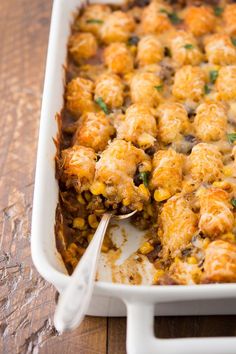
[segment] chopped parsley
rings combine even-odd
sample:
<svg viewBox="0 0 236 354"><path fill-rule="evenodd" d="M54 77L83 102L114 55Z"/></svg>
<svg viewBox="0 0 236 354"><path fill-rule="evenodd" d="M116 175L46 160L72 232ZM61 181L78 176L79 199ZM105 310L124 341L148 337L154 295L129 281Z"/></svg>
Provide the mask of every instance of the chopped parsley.
<svg viewBox="0 0 236 354"><path fill-rule="evenodd" d="M214 11L215 15L219 17L220 16L221 16L224 10L222 7L216 6L215 8L214 6Z"/></svg>
<svg viewBox="0 0 236 354"><path fill-rule="evenodd" d="M236 198L232 198L231 201L231 203L235 209L236 207Z"/></svg>
<svg viewBox="0 0 236 354"><path fill-rule="evenodd" d="M128 41L128 45L131 45L129 46L133 45L137 45L140 39L138 36L133 36L129 38Z"/></svg>
<svg viewBox="0 0 236 354"><path fill-rule="evenodd" d="M214 84L218 76L218 71L217 70L213 70L209 72L209 75L210 81L213 85Z"/></svg>
<svg viewBox="0 0 236 354"><path fill-rule="evenodd" d="M204 90L205 94L209 94L211 91L210 87L206 84L205 83Z"/></svg>
<svg viewBox="0 0 236 354"><path fill-rule="evenodd" d="M163 8L164 9L160 9L160 12L163 13L167 14L168 17L173 24L178 24L182 21L178 16L178 14L174 12L170 13L167 10Z"/></svg>
<svg viewBox="0 0 236 354"><path fill-rule="evenodd" d="M187 44L183 46L185 47L183 48L188 49L192 49L195 47L191 44Z"/></svg>
<svg viewBox="0 0 236 354"><path fill-rule="evenodd" d="M236 38L231 37L231 41L234 46L236 46Z"/></svg>
<svg viewBox="0 0 236 354"><path fill-rule="evenodd" d="M231 143L231 144L235 142L236 140L236 133L228 133L227 136L229 143Z"/></svg>
<svg viewBox="0 0 236 354"><path fill-rule="evenodd" d="M155 88L155 89L160 92L161 91L163 90L163 85L158 85L153 87Z"/></svg>
<svg viewBox="0 0 236 354"><path fill-rule="evenodd" d="M102 97L97 97L99 98L95 99L95 102L98 104L105 114L109 114L110 113L108 108L106 104L103 100Z"/></svg>
<svg viewBox="0 0 236 354"><path fill-rule="evenodd" d="M97 19L89 19L85 22L91 24L102 24L105 22L103 20Z"/></svg>
<svg viewBox="0 0 236 354"><path fill-rule="evenodd" d="M144 187L148 187L149 172L140 172L138 176L141 181L143 181L143 184L146 186Z"/></svg>

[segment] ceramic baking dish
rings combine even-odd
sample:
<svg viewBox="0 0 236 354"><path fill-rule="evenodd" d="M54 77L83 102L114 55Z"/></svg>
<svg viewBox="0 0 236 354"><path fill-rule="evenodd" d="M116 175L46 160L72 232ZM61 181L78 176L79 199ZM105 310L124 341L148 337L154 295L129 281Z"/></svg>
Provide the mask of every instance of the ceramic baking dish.
<svg viewBox="0 0 236 354"><path fill-rule="evenodd" d="M236 284L218 284L183 286L166 286L132 285L115 284L110 281L100 281L96 283L88 314L99 316L127 316L127 353L132 354L150 354L154 353L163 354L236 354L236 338L215 338L159 339L154 337L153 328L154 315L191 315L236 314ZM33 207L32 230L32 236L31 240L33 261L40 274L57 288L58 292L63 292L70 279L56 249L54 231L55 211L58 199L58 189L55 177L55 166L54 162L55 150L53 139L57 132L57 124L54 118L57 112L59 112L63 104L64 76L63 65L66 59L66 45L70 31L70 27L74 12L82 5L81 0L55 0L53 8L44 89L41 117ZM118 4L120 0L106 1L97 0L96 3L112 3ZM137 237L133 230L129 229L129 237L135 241ZM125 249L123 253L123 258L129 250ZM125 224L121 227L130 227Z"/></svg>

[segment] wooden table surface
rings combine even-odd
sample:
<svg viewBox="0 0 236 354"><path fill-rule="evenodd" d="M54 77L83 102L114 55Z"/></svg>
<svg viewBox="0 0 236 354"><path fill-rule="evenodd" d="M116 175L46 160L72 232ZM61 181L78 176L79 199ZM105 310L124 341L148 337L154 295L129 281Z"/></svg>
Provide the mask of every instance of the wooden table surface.
<svg viewBox="0 0 236 354"><path fill-rule="evenodd" d="M125 334L126 326L125 319L113 318L87 318L79 329L61 336L56 333L52 323L56 294L55 289L41 278L32 264L30 253L30 227L36 151L40 109L52 0L0 0L0 207L2 212L0 221L1 231L0 246L0 353L9 354L17 353L64 354L98 354L125 354ZM156 333L161 337L203 336L222 335L236 335L236 316L222 316L206 317L159 318L156 322Z"/></svg>

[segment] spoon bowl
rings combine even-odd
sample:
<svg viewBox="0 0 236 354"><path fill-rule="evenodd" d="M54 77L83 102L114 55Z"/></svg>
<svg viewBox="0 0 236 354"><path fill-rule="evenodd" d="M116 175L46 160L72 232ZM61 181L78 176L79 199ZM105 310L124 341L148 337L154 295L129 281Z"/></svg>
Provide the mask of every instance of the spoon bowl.
<svg viewBox="0 0 236 354"><path fill-rule="evenodd" d="M69 283L65 290L60 295L58 303L55 311L54 320L54 324L59 333L63 333L64 331L72 329L80 325L87 311L92 296L96 273L97 265L103 241L109 222L113 217L118 220L123 220L129 218L135 214L138 210L135 210L127 214L116 215L112 212L108 212L104 213L92 240L86 250L80 261L74 270Z"/></svg>

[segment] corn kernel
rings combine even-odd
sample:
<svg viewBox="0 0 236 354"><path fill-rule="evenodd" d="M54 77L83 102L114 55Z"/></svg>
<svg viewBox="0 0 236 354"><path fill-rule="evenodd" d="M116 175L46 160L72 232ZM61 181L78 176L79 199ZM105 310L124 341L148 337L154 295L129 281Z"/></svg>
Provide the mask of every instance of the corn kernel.
<svg viewBox="0 0 236 354"><path fill-rule="evenodd" d="M180 262L180 258L179 257L175 257L174 260L175 263L179 263Z"/></svg>
<svg viewBox="0 0 236 354"><path fill-rule="evenodd" d="M143 254L144 255L145 255L151 252L154 248L149 242L144 242L143 244L139 249L139 253Z"/></svg>
<svg viewBox="0 0 236 354"><path fill-rule="evenodd" d="M88 202L91 201L92 197L91 193L87 191L84 193L85 198Z"/></svg>
<svg viewBox="0 0 236 354"><path fill-rule="evenodd" d="M129 198L125 198L122 200L122 204L125 206L128 206L130 203L130 199Z"/></svg>
<svg viewBox="0 0 236 354"><path fill-rule="evenodd" d="M139 194L140 192L143 196L144 197L148 199L150 196L150 194L148 189L147 186L146 188L144 184L140 184L138 187Z"/></svg>
<svg viewBox="0 0 236 354"><path fill-rule="evenodd" d="M159 188L161 189L156 189L154 193L154 197L155 201L160 202L165 200L169 198L170 198L171 194L167 190L163 189Z"/></svg>
<svg viewBox="0 0 236 354"><path fill-rule="evenodd" d="M78 247L75 243L71 243L68 248L68 250L67 250L70 255L74 257L75 257L78 251Z"/></svg>
<svg viewBox="0 0 236 354"><path fill-rule="evenodd" d="M220 188L226 190L230 190L232 187L230 183L231 182L223 181L215 181L212 185L214 186L212 187Z"/></svg>
<svg viewBox="0 0 236 354"><path fill-rule="evenodd" d="M85 225L85 221L84 218L78 217L74 219L73 222L73 227L81 230L83 229Z"/></svg>
<svg viewBox="0 0 236 354"><path fill-rule="evenodd" d="M224 175L227 177L231 177L233 173L232 169L229 167L224 167L223 170Z"/></svg>
<svg viewBox="0 0 236 354"><path fill-rule="evenodd" d="M214 181L212 185L217 188L222 188L224 185L224 181L215 181L215 183Z"/></svg>
<svg viewBox="0 0 236 354"><path fill-rule="evenodd" d="M133 73L128 73L124 75L124 79L127 81L131 80L131 79L133 75Z"/></svg>
<svg viewBox="0 0 236 354"><path fill-rule="evenodd" d="M192 256L190 256L189 258L188 256L187 263L189 264L193 264L191 265L196 264L197 264L197 260L196 257Z"/></svg>
<svg viewBox="0 0 236 354"><path fill-rule="evenodd" d="M147 212L149 216L153 216L154 214L152 206L149 204L147 207Z"/></svg>
<svg viewBox="0 0 236 354"><path fill-rule="evenodd" d="M78 202L82 204L83 205L87 204L86 203L84 199L81 194L77 196L77 198Z"/></svg>
<svg viewBox="0 0 236 354"><path fill-rule="evenodd" d="M165 274L163 273L165 273L163 269L159 269L159 271L158 269L154 276L153 281L154 284L158 282L159 278Z"/></svg>
<svg viewBox="0 0 236 354"><path fill-rule="evenodd" d="M93 212L95 212L95 214L100 215L105 213L107 211L104 209L97 209Z"/></svg>
<svg viewBox="0 0 236 354"><path fill-rule="evenodd" d="M103 244L101 250L102 252L107 253L109 251L109 247Z"/></svg>
<svg viewBox="0 0 236 354"><path fill-rule="evenodd" d="M88 216L88 221L89 225L93 228L97 228L99 224L99 223L95 214L92 214Z"/></svg>
<svg viewBox="0 0 236 354"><path fill-rule="evenodd" d="M103 194L104 196L105 192L105 184L102 182L100 182L96 181L98 182L94 182L90 188L91 193L95 195Z"/></svg>
<svg viewBox="0 0 236 354"><path fill-rule="evenodd" d="M90 243L92 241L94 234L89 234L87 237L88 242Z"/></svg>
<svg viewBox="0 0 236 354"><path fill-rule="evenodd" d="M130 50L132 54L136 54L137 50L137 47L135 46L130 46Z"/></svg>

